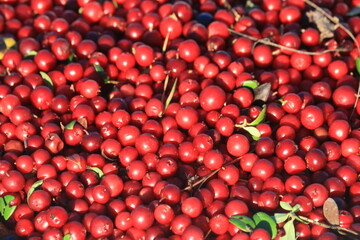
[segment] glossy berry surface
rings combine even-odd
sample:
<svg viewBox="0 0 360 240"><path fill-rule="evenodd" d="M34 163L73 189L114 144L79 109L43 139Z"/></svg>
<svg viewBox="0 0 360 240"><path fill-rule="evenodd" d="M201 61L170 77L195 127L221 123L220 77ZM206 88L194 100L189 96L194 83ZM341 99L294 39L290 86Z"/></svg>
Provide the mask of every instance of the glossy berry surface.
<svg viewBox="0 0 360 240"><path fill-rule="evenodd" d="M0 6L0 162L0 239L65 240L121 239L178 240L343 239L357 237L360 233L360 105L359 101L360 35L359 0L336 1L332 0L301 1L263 0L236 1L232 0L169 1L165 0L70 0L2 0ZM299 210L289 215L290 206ZM329 219L329 214L339 219Z"/></svg>

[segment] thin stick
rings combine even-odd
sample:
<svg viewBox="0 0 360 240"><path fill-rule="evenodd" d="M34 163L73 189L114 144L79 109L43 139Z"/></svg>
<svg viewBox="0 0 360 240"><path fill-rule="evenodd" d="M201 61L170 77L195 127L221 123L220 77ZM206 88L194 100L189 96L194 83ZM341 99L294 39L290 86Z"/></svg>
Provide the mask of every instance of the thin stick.
<svg viewBox="0 0 360 240"><path fill-rule="evenodd" d="M322 227L338 231L339 232L344 232L352 235L356 237L358 238L356 239L360 239L360 233L354 231L350 229L337 226L331 225L330 225L316 221L313 220L303 216L296 216L295 218L300 221L306 222L311 224L318 225Z"/></svg>
<svg viewBox="0 0 360 240"><path fill-rule="evenodd" d="M317 52L312 52L299 50L291 48L274 43L267 39L258 39L249 35L243 33L237 32L231 29L228 29L231 33L239 36L247 38L253 41L254 41L267 45L290 51L297 53L311 55L319 55L330 52L349 52L349 49L343 48L332 49L328 49L323 51Z"/></svg>
<svg viewBox="0 0 360 240"><path fill-rule="evenodd" d="M197 186L203 183L204 182L205 182L213 176L222 169L222 167L220 168L215 170L209 174L205 176L195 183L190 185L185 188L184 187L184 191L188 191L192 189L192 188Z"/></svg>
<svg viewBox="0 0 360 240"><path fill-rule="evenodd" d="M162 51L163 53L166 52L167 47L170 35L170 32L168 32L166 36L163 44Z"/></svg>
<svg viewBox="0 0 360 240"><path fill-rule="evenodd" d="M355 36L353 35L351 31L342 24L340 23L338 18L330 15L316 4L309 0L304 0L304 2L318 11L334 23L336 28L338 27L340 28L347 33L349 37L353 40L358 50L358 51L360 55L360 46L356 40Z"/></svg>
<svg viewBox="0 0 360 240"><path fill-rule="evenodd" d="M188 186L183 189L184 191L188 191L192 189L192 188L197 186L205 182L217 173L226 166L230 164L231 164L235 163L239 161L240 157L238 158L236 158L231 161L224 163L225 164L221 167L215 170L207 175L203 177L193 184L188 185Z"/></svg>
<svg viewBox="0 0 360 240"><path fill-rule="evenodd" d="M331 21L334 23L336 28L341 28L352 40L355 44L357 48L359 56L360 56L360 46L352 32L342 24L340 23L338 18L330 15L316 4L309 0L304 0L304 2L315 9L321 13ZM350 119L353 115L357 106L359 99L359 97L357 97L352 111L350 117ZM360 95L360 85L359 85L357 93L357 95Z"/></svg>
<svg viewBox="0 0 360 240"><path fill-rule="evenodd" d="M167 74L166 75L164 82L163 94L162 95L161 101L164 102L165 97L165 93L168 85L169 79L169 73Z"/></svg>
<svg viewBox="0 0 360 240"><path fill-rule="evenodd" d="M225 0L224 3L223 2L225 8L229 11L233 13L236 21L240 20L241 19L241 15L234 9L232 7L227 0Z"/></svg>

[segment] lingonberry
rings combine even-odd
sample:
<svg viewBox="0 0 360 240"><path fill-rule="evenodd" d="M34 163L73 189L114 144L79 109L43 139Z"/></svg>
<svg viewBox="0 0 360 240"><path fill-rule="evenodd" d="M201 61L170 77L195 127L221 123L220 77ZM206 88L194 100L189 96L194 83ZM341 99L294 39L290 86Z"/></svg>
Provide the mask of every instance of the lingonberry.
<svg viewBox="0 0 360 240"><path fill-rule="evenodd" d="M315 207L322 206L328 197L329 195L329 191L322 185L318 183L314 183L309 185L304 189L304 195L308 197L312 202Z"/></svg>
<svg viewBox="0 0 360 240"><path fill-rule="evenodd" d="M341 60L335 60L328 65L327 69L330 76L331 77L335 79L338 79L344 76L348 73L348 68L345 62Z"/></svg>
<svg viewBox="0 0 360 240"><path fill-rule="evenodd" d="M249 141L244 135L240 134L235 134L231 136L228 139L226 147L227 147L227 151L232 155L236 157L238 157L242 156L250 150L250 145Z"/></svg>
<svg viewBox="0 0 360 240"><path fill-rule="evenodd" d="M264 68L268 66L272 63L273 57L272 52L270 47L266 45L259 45L254 48L253 53L255 64L260 67L264 67Z"/></svg>
<svg viewBox="0 0 360 240"><path fill-rule="evenodd" d="M300 113L300 117L302 125L306 128L312 130L319 127L324 123L324 119L323 114L320 108L314 105L312 105L305 107Z"/></svg>
<svg viewBox="0 0 360 240"><path fill-rule="evenodd" d="M349 108L353 107L356 100L356 96L355 91L352 87L345 85L343 86L341 86L334 90L332 97L334 104L339 107Z"/></svg>
<svg viewBox="0 0 360 240"><path fill-rule="evenodd" d="M258 159L254 164L251 170L251 175L254 177L258 177L263 180L265 180L272 176L275 172L275 168L272 162L266 159Z"/></svg>

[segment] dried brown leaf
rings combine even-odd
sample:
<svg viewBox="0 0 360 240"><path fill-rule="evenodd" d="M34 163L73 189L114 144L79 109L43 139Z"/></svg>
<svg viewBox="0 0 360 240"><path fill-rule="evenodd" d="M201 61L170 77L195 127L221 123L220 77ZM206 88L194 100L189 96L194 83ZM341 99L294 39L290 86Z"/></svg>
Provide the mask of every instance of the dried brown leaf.
<svg viewBox="0 0 360 240"><path fill-rule="evenodd" d="M85 129L87 129L88 125L88 122L86 118L80 118L76 121Z"/></svg>
<svg viewBox="0 0 360 240"><path fill-rule="evenodd" d="M320 32L320 38L321 42L323 39L329 38L333 38L334 36L334 32L336 28L336 26L326 17L320 12L317 10L313 10L306 12L306 14L310 23L314 23L317 27Z"/></svg>
<svg viewBox="0 0 360 240"><path fill-rule="evenodd" d="M334 199L332 198L328 198L325 202L323 206L323 210L324 216L329 223L333 225L339 225L339 210L337 205Z"/></svg>
<svg viewBox="0 0 360 240"><path fill-rule="evenodd" d="M260 100L261 101L266 102L268 100L271 90L271 84L269 83L265 83L258 86L258 87L254 89L254 101Z"/></svg>

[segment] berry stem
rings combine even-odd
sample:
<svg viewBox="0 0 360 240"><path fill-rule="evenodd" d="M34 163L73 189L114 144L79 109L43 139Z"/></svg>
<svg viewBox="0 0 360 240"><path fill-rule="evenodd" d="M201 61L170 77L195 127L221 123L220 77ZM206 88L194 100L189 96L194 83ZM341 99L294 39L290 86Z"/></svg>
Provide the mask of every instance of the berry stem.
<svg viewBox="0 0 360 240"><path fill-rule="evenodd" d="M318 11L335 24L335 29L337 28L341 28L352 40L355 44L357 48L358 52L359 57L360 55L360 46L352 32L346 27L342 24L340 23L338 18L330 15L316 4L309 0L304 0L304 2ZM358 96L355 101L353 109L351 113L350 118L352 118L359 100ZM357 95L359 95L360 93L360 84L358 88Z"/></svg>
<svg viewBox="0 0 360 240"><path fill-rule="evenodd" d="M360 53L360 46L356 40L355 36L351 33L351 31L342 24L340 23L338 18L330 15L320 7L316 4L309 0L304 0L304 2L318 11L326 17L335 24L335 28L340 28L345 32L347 33L349 37L353 40L358 50L359 55Z"/></svg>
<svg viewBox="0 0 360 240"><path fill-rule="evenodd" d="M239 161L240 158L236 158L231 161L224 163L223 166L215 170L207 175L203 177L193 184L190 184L182 190L187 191L188 191L192 189L192 188L204 183L205 182L215 175L217 173L224 167L230 164L232 164Z"/></svg>
<svg viewBox="0 0 360 240"><path fill-rule="evenodd" d="M349 52L350 49L342 48L331 49L327 49L322 51L316 52L304 51L287 47L270 41L271 40L265 39L259 39L243 33L241 33L231 29L228 29L232 34L247 38L258 43L263 43L261 44L267 45L278 48L283 49L297 53L311 55L319 55L330 52Z"/></svg>
<svg viewBox="0 0 360 240"><path fill-rule="evenodd" d="M322 227L334 230L340 233L350 234L354 236L356 240L357 239L360 239L360 233L354 231L350 229L345 228L338 226L331 225L323 223L316 221L315 221L304 216L301 216L299 215L295 217L296 219L297 220L301 222L305 222L305 223L318 225Z"/></svg>

